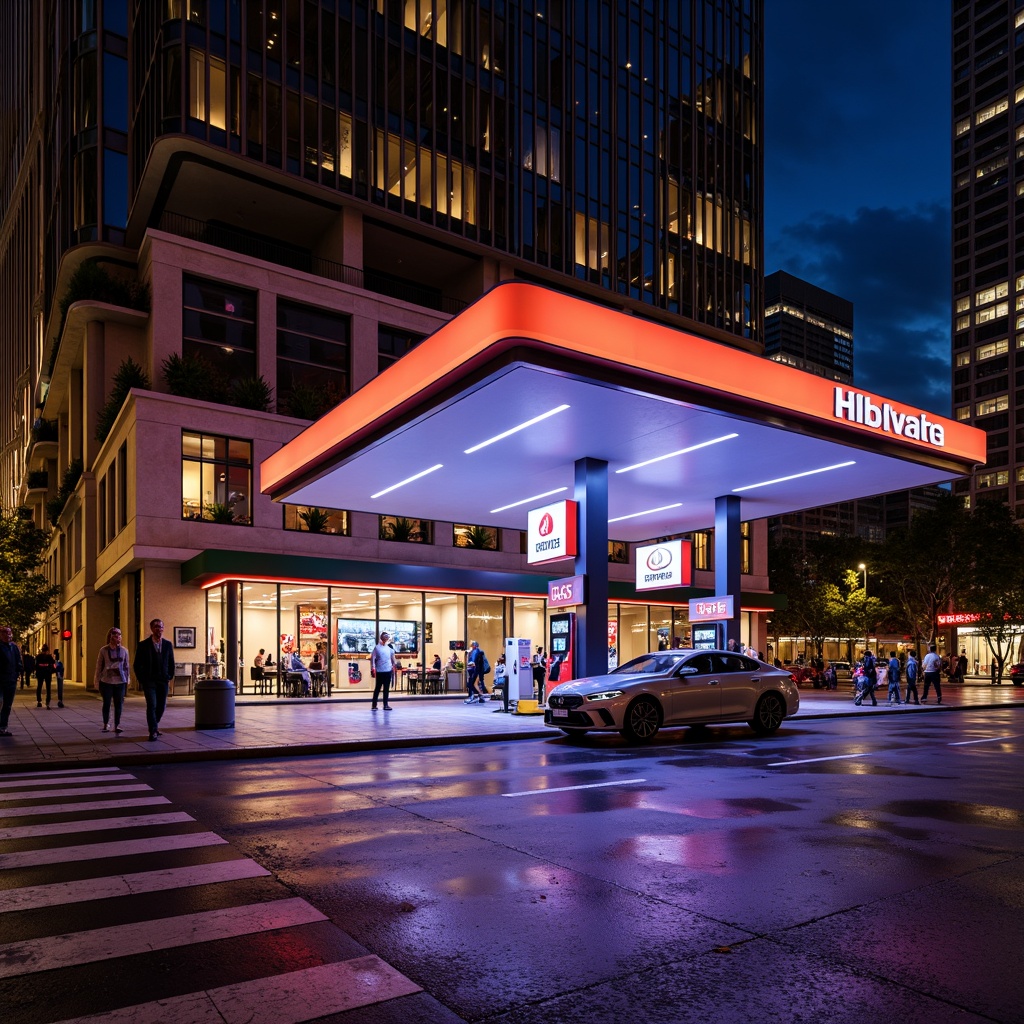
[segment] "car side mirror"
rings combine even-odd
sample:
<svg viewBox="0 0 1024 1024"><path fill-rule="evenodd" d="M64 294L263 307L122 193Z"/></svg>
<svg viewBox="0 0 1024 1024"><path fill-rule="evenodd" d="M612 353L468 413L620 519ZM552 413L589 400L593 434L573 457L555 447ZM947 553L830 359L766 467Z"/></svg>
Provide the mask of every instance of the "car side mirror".
<svg viewBox="0 0 1024 1024"><path fill-rule="evenodd" d="M696 667L689 665L682 665L676 674L681 677L700 674Z"/></svg>

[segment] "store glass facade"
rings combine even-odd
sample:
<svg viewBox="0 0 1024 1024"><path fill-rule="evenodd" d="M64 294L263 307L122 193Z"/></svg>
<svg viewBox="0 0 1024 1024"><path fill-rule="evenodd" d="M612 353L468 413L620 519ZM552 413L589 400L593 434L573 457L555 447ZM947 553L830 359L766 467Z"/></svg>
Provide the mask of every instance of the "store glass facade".
<svg viewBox="0 0 1024 1024"><path fill-rule="evenodd" d="M532 648L547 648L548 610L544 598L482 594L444 593L393 588L327 586L294 582L273 583L239 580L239 692L262 692L275 696L287 691L286 686L257 686L251 670L260 651L278 667L296 652L308 669L319 651L332 695L367 695L374 685L369 672L369 654L381 630L390 632L404 671L395 688L404 690L406 673L429 668L437 655L444 664L452 653L451 642L478 643L493 665L504 650L505 637L529 638ZM652 650L689 646L690 632L686 606L611 602L608 621L610 668ZM205 642L198 642L194 656L206 673L226 675L227 586L208 588ZM444 680L438 692L461 692L465 678L461 672ZM749 635L749 614L743 613L744 637ZM277 670L263 674L276 678ZM461 647L456 656L465 661Z"/></svg>

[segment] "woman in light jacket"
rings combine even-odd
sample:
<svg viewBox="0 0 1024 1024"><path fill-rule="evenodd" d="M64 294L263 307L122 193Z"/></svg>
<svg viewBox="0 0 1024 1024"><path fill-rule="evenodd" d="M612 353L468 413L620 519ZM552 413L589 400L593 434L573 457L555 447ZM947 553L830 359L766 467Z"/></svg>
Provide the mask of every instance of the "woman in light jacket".
<svg viewBox="0 0 1024 1024"><path fill-rule="evenodd" d="M111 702L114 706L114 732L120 734L122 730L119 723L127 684L130 678L130 658L127 649L122 647L120 630L112 627L108 632L106 645L100 649L96 664L94 679L101 693L103 701L102 712L104 733L109 731L109 717Z"/></svg>

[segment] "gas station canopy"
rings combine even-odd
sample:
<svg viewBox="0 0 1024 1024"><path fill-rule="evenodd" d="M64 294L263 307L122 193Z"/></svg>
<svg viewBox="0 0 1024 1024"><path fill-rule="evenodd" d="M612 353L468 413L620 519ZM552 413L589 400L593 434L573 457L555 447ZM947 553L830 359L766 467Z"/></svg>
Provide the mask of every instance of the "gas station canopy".
<svg viewBox="0 0 1024 1024"><path fill-rule="evenodd" d="M981 430L706 339L528 283L501 283L262 463L262 490L292 503L524 530L529 509L573 497L574 465L582 458L608 463L608 537L638 541L714 527L716 498L739 497L742 520L754 520L823 505L946 481L968 473L986 458L985 434Z"/></svg>

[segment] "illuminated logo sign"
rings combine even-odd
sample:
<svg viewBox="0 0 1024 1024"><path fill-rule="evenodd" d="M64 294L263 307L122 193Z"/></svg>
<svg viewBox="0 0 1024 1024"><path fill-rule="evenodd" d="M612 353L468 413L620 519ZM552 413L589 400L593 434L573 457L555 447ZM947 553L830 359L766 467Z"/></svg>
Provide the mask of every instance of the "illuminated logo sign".
<svg viewBox="0 0 1024 1024"><path fill-rule="evenodd" d="M573 501L561 501L528 512L527 547L527 564L539 564L577 555L577 503Z"/></svg>
<svg viewBox="0 0 1024 1024"><path fill-rule="evenodd" d="M731 595L718 597L695 599L689 600L689 618L691 622L721 621L734 618L734 600Z"/></svg>
<svg viewBox="0 0 1024 1024"><path fill-rule="evenodd" d="M691 585L691 545L689 541L673 540L636 548L636 567L635 586L637 591L668 588Z"/></svg>
<svg viewBox="0 0 1024 1024"><path fill-rule="evenodd" d="M884 401L877 406L871 396L837 386L834 390L834 417L878 429L896 436L922 441L943 448L945 443L943 426L930 421L924 411L916 415L899 411L888 402Z"/></svg>
<svg viewBox="0 0 1024 1024"><path fill-rule="evenodd" d="M584 586L585 576L578 575L573 577L550 581L548 585L548 607L564 607L578 605L584 603Z"/></svg>
<svg viewBox="0 0 1024 1024"><path fill-rule="evenodd" d="M950 626L972 624L981 621L982 617L980 613L959 612L961 613L938 614L936 618L938 626Z"/></svg>

